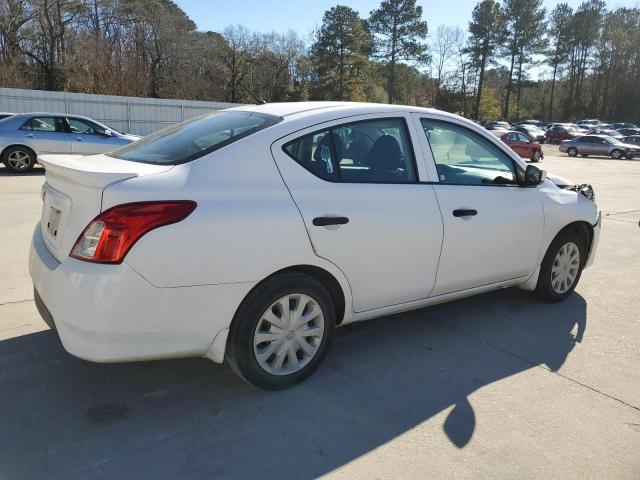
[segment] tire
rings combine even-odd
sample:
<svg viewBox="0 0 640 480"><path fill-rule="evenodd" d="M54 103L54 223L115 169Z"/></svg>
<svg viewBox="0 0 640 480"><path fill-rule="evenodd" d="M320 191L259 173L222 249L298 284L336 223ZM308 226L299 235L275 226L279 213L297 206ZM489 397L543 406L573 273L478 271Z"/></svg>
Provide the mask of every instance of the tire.
<svg viewBox="0 0 640 480"><path fill-rule="evenodd" d="M317 280L305 274L292 272L277 275L260 284L245 298L233 319L226 350L226 358L233 371L247 383L265 390L281 390L295 385L305 380L317 369L328 349L335 325L335 309L330 295L324 286ZM309 315L309 308L319 308L320 314L311 317L310 322L297 327L286 321L286 315L280 305L288 300L289 319L298 312ZM259 344L259 335L267 339ZM276 327L275 321L284 328ZM313 331L315 335L304 335ZM296 354L293 361L291 353ZM259 353L264 354L259 360Z"/></svg>
<svg viewBox="0 0 640 480"><path fill-rule="evenodd" d="M534 294L540 300L548 302L556 302L564 300L573 292L579 282L586 258L586 246L584 237L573 230L567 229L559 233L549 246L541 265L537 284ZM577 262L572 254L577 250L578 255Z"/></svg>
<svg viewBox="0 0 640 480"><path fill-rule="evenodd" d="M536 163L537 163L541 160L542 156L541 152L538 150L536 150L533 154L531 158L531 162Z"/></svg>
<svg viewBox="0 0 640 480"><path fill-rule="evenodd" d="M571 157L576 157L578 153L578 151L575 147L571 147L567 150L567 154Z"/></svg>
<svg viewBox="0 0 640 480"><path fill-rule="evenodd" d="M18 146L10 147L5 150L2 155L2 160L8 170L12 173L25 173L29 172L34 168L36 161L36 156L33 151L26 147Z"/></svg>
<svg viewBox="0 0 640 480"><path fill-rule="evenodd" d="M631 160L635 157L631 154L627 154L626 157L629 160Z"/></svg>
<svg viewBox="0 0 640 480"><path fill-rule="evenodd" d="M610 157L613 159L620 159L624 157L624 153L620 150L616 149L611 152Z"/></svg>

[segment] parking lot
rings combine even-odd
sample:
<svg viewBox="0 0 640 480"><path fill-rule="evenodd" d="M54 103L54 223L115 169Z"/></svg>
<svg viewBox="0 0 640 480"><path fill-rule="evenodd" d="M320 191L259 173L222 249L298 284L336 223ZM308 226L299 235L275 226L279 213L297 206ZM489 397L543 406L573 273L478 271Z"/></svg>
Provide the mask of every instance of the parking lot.
<svg viewBox="0 0 640 480"><path fill-rule="evenodd" d="M40 188L44 178L41 167L24 176L9 175L0 167L0 402L0 479L249 478L309 479L323 476L334 479L373 479L479 478L640 479L640 161L602 158L570 158L557 152L557 146L544 146L545 158L538 166L579 183L592 183L603 215L603 229L594 267L586 270L575 293L565 302L553 305L539 303L529 294L514 288L340 329L324 364L308 382L289 390L269 394L241 383L228 367L197 359L114 365L92 364L69 356L36 312L27 266L29 239L41 212Z"/></svg>

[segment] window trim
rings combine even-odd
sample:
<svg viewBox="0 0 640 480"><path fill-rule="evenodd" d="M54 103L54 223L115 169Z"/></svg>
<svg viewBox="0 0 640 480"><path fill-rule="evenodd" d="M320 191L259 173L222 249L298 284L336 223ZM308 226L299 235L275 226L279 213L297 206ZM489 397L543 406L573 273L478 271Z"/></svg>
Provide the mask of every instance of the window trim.
<svg viewBox="0 0 640 480"><path fill-rule="evenodd" d="M425 135L427 144L435 167L437 164L429 139L424 132L422 124L422 120L432 121L454 126L467 131L483 139L489 143L499 151L504 154L511 163L514 170L515 183L511 184L466 184L443 182L437 176L438 181L420 182L425 184L467 187L495 187L524 188L519 182L524 178L524 171L516 161L499 145L492 140L483 136L479 133L468 127L459 123L448 120L419 115L418 120L422 134Z"/></svg>
<svg viewBox="0 0 640 480"><path fill-rule="evenodd" d="M376 117L363 119L325 126L322 128L304 134L291 140L285 142L281 147L282 151L298 165L302 167L314 177L322 181L331 183L354 184L409 185L428 183L420 181L415 148L413 144L411 133L406 116L389 116L387 117ZM400 120L403 124L410 151L412 156L413 172L415 180L391 181L344 181L340 176L340 164L337 169L338 175L336 180L322 178L318 176L286 151L287 146L307 136L312 136L328 130L330 137L330 146L332 155L337 158L332 130L350 125L373 122L383 120Z"/></svg>

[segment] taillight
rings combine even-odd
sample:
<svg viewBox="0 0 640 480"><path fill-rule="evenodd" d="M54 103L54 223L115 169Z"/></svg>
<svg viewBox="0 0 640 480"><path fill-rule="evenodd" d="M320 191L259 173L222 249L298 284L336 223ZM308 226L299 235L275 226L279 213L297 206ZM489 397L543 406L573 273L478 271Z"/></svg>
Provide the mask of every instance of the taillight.
<svg viewBox="0 0 640 480"><path fill-rule="evenodd" d="M127 253L139 238L153 229L178 222L186 218L196 208L196 203L192 201L154 201L124 204L113 207L98 215L83 231L76 242L71 252L70 256L79 260L101 263L117 264L122 262Z"/></svg>

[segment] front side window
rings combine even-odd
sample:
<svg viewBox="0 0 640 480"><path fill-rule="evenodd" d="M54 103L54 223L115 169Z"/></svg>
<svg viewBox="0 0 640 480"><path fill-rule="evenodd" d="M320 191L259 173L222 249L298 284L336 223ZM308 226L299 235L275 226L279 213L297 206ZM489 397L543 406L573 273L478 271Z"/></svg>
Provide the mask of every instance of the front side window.
<svg viewBox="0 0 640 480"><path fill-rule="evenodd" d="M83 120L75 118L67 118L71 133L78 134L100 135L104 134L104 129L93 123Z"/></svg>
<svg viewBox="0 0 640 480"><path fill-rule="evenodd" d="M134 162L158 164L174 165L194 160L247 136L280 122L281 118L276 116L248 111L222 111L213 114L197 117L163 129L142 139L107 154L113 157Z"/></svg>
<svg viewBox="0 0 640 480"><path fill-rule="evenodd" d="M422 119L421 123L430 145L437 171L440 183L463 185L485 185L516 184L515 168L511 159L501 150L486 139L466 128L447 122L426 119Z"/></svg>
<svg viewBox="0 0 640 480"><path fill-rule="evenodd" d="M304 136L288 143L283 147L284 151L298 163L313 174L325 180L352 183L405 183L417 181L414 157L404 119L388 118L349 123Z"/></svg>
<svg viewBox="0 0 640 480"><path fill-rule="evenodd" d="M518 133L518 141L525 143L530 143L530 137L527 136L527 135L520 133Z"/></svg>

